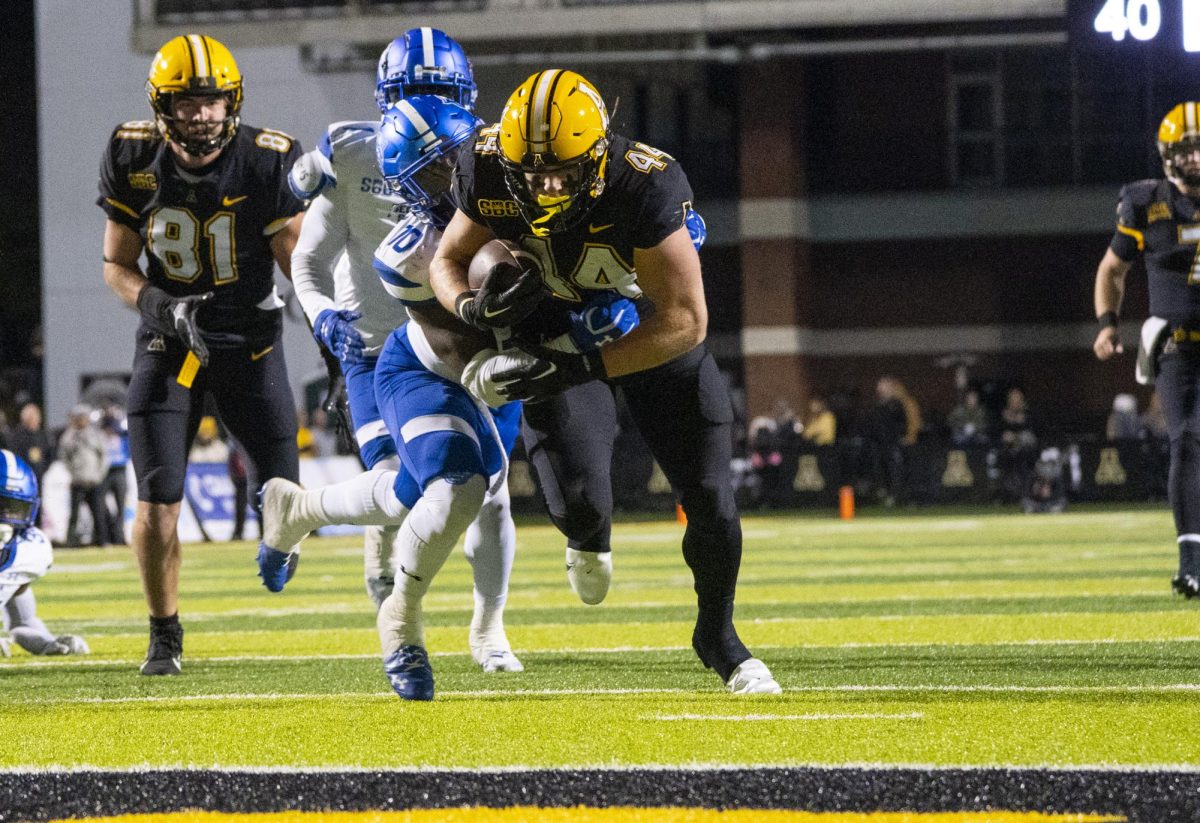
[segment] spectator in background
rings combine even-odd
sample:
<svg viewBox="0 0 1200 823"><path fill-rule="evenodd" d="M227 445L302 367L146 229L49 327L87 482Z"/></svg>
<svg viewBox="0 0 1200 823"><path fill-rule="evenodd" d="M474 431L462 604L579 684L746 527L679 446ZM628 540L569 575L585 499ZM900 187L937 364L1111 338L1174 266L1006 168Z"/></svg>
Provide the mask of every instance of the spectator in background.
<svg viewBox="0 0 1200 823"><path fill-rule="evenodd" d="M309 415L304 409L297 409L297 425L296 441L299 457L302 459L318 457L318 453L312 430L309 425Z"/></svg>
<svg viewBox="0 0 1200 823"><path fill-rule="evenodd" d="M1168 425L1158 392L1154 391L1151 395L1149 403L1146 409L1141 415L1139 420L1143 437L1147 439L1165 441L1169 439Z"/></svg>
<svg viewBox="0 0 1200 823"><path fill-rule="evenodd" d="M826 446L834 443L837 433L837 420L824 398L819 395L814 395L809 400L802 423L801 436L806 442L816 446Z"/></svg>
<svg viewBox="0 0 1200 823"><path fill-rule="evenodd" d="M101 429L104 435L109 466L102 484L101 494L108 515L108 527L107 542L117 545L126 545L125 530L125 507L127 496L127 470L129 458L128 433L124 408L114 404L107 407L101 421ZM108 500L111 495L114 505L109 505Z"/></svg>
<svg viewBox="0 0 1200 823"><path fill-rule="evenodd" d="M978 389L968 389L962 396L961 400L951 411L947 418L951 441L956 446L980 445L988 442L989 422L986 408L981 404Z"/></svg>
<svg viewBox="0 0 1200 823"><path fill-rule="evenodd" d="M92 408L85 404L78 404L71 411L68 425L59 439L58 455L65 465L70 476L70 504L67 539L67 546L82 546L77 530L79 505L86 502L92 516L93 524L90 545L107 545L108 530L107 515L101 485L108 468L106 443L102 434L91 420Z"/></svg>
<svg viewBox="0 0 1200 823"><path fill-rule="evenodd" d="M327 411L319 406L312 411L310 428L316 457L332 457L338 455L338 441L337 434L329 428Z"/></svg>
<svg viewBox="0 0 1200 823"><path fill-rule="evenodd" d="M7 413L0 408L0 448L8 448L10 429Z"/></svg>
<svg viewBox="0 0 1200 823"><path fill-rule="evenodd" d="M9 432L7 439L9 444L8 448L27 462L34 472L40 488L44 473L54 458L54 450L52 440L44 428L42 411L36 403L28 402L20 408L18 425Z"/></svg>
<svg viewBox="0 0 1200 823"><path fill-rule="evenodd" d="M226 464L229 458L229 447L221 438L218 424L215 417L207 415L200 420L188 459L192 463L207 463Z"/></svg>
<svg viewBox="0 0 1200 823"><path fill-rule="evenodd" d="M1110 441L1135 440L1141 436L1141 423L1137 411L1137 402L1134 394L1120 393L1114 397L1111 411L1106 421L1106 439Z"/></svg>
<svg viewBox="0 0 1200 823"><path fill-rule="evenodd" d="M244 533L247 508L249 500L249 483L246 459L241 444L231 437L229 443L229 454L227 462L228 471L234 490L234 527L231 540L244 540Z"/></svg>
<svg viewBox="0 0 1200 823"><path fill-rule="evenodd" d="M876 496L887 505L893 505L900 491L905 459L905 449L915 444L922 426L919 405L899 380L890 376L884 376L877 382L876 391L877 400L868 420L867 431L867 454L869 470Z"/></svg>
<svg viewBox="0 0 1200 823"><path fill-rule="evenodd" d="M1002 496L1011 501L1021 497L1038 456L1038 440L1023 390L1017 387L1011 387L1006 396L1006 403L1000 414L1000 439L999 464Z"/></svg>

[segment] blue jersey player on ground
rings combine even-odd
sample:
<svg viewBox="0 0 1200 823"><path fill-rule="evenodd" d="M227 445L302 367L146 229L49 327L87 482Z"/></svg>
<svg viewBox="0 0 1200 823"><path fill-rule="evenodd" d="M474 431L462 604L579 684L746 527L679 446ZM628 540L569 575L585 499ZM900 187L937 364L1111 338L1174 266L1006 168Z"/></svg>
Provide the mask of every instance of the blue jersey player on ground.
<svg viewBox="0 0 1200 823"><path fill-rule="evenodd" d="M32 468L19 456L8 450L0 450L0 619L11 640L31 654L46 655L86 654L90 651L83 638L67 634L55 636L36 615L36 603L31 585L48 571L53 561L52 548L48 538L36 525L39 506L38 482ZM0 656L10 656L10 644L8 639L0 636Z"/></svg>

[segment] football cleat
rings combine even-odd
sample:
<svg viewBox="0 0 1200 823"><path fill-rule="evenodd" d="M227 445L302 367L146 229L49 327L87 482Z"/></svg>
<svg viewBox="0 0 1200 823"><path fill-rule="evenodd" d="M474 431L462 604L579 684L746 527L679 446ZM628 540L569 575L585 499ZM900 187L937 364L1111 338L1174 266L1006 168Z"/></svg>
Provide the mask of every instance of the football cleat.
<svg viewBox="0 0 1200 823"><path fill-rule="evenodd" d="M180 675L181 669L183 628L176 624L170 627L161 629L151 629L149 645L145 660L139 669L142 675Z"/></svg>
<svg viewBox="0 0 1200 823"><path fill-rule="evenodd" d="M782 694L782 689L772 676L765 663L756 658L749 658L737 666L725 685L732 694Z"/></svg>
<svg viewBox="0 0 1200 823"><path fill-rule="evenodd" d="M421 645L407 645L401 647L384 661L384 670L393 689L402 699L428 701L434 698L434 681L433 674L426 650Z"/></svg>
<svg viewBox="0 0 1200 823"><path fill-rule="evenodd" d="M1200 596L1200 578L1195 575L1177 575L1171 579L1172 590L1190 600L1191 599Z"/></svg>
<svg viewBox="0 0 1200 823"><path fill-rule="evenodd" d="M281 592L294 575L298 564L299 556L299 551L284 552L271 548L264 543L260 543L257 558L259 570L258 575L263 579L263 584L269 591L277 593Z"/></svg>
<svg viewBox="0 0 1200 823"><path fill-rule="evenodd" d="M259 492L261 508L262 545L286 554L309 534L318 524L308 517L304 517L298 502L304 493L304 489L297 484L282 478L272 478L267 481Z"/></svg>
<svg viewBox="0 0 1200 823"><path fill-rule="evenodd" d="M590 605L598 604L604 600L610 586L612 574L612 563L611 552L598 552L580 551L567 547L566 552L566 569L570 586L583 603Z"/></svg>
<svg viewBox="0 0 1200 823"><path fill-rule="evenodd" d="M489 652L481 661L476 657L477 662L479 662L484 673L494 673L498 672L517 673L524 671L524 666L511 650Z"/></svg>

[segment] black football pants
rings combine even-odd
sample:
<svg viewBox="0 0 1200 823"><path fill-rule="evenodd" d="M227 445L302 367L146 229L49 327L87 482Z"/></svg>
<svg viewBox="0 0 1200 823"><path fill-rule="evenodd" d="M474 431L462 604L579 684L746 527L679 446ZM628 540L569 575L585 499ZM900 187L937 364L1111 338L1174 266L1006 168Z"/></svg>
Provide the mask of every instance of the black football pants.
<svg viewBox="0 0 1200 823"><path fill-rule="evenodd" d="M1177 535L1200 535L1200 345L1190 343L1176 344L1169 342L1158 362L1159 371L1155 385L1167 420L1170 443L1170 465L1168 483L1168 493L1174 516ZM1193 536L1188 547L1181 543L1181 573L1200 574L1200 555L1193 548L1199 541Z"/></svg>
<svg viewBox="0 0 1200 823"><path fill-rule="evenodd" d="M694 578L700 612L692 642L702 661L727 679L737 665L751 656L733 630L732 613L742 545L740 522L734 499L730 472L733 412L727 388L707 347L703 345L659 367L611 381L621 388L637 427L679 499L688 519L682 551ZM523 433L527 451L546 499L551 518L573 548L591 551L610 550L612 500L611 465L616 423L615 405L610 386L597 381L573 388L550 401L525 405Z"/></svg>
<svg viewBox="0 0 1200 823"><path fill-rule="evenodd" d="M131 458L134 464L140 501L169 504L182 500L188 453L204 410L205 392L212 394L222 421L244 447L260 484L275 476L298 482L297 418L278 331L273 344L255 351L250 348L212 349L209 366L199 369L189 387L178 380L188 350L177 340L140 330L128 395L128 418Z"/></svg>

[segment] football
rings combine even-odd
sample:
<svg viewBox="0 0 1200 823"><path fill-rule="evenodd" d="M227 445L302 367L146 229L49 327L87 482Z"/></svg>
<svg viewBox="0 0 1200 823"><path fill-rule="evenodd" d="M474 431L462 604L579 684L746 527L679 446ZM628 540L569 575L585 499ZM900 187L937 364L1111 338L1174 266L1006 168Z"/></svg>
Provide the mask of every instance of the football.
<svg viewBox="0 0 1200 823"><path fill-rule="evenodd" d="M476 253L472 259L468 271L468 286L475 291L480 288L491 269L498 263L508 263L513 267L509 272L498 285L502 291L512 284L522 271L532 268L538 268L536 258L513 242L501 239L494 239L484 244Z"/></svg>

